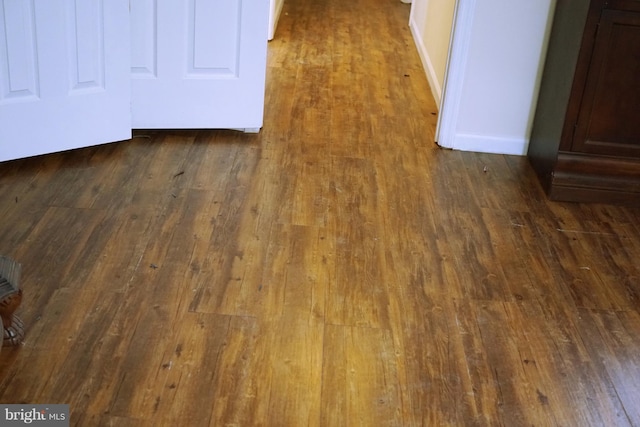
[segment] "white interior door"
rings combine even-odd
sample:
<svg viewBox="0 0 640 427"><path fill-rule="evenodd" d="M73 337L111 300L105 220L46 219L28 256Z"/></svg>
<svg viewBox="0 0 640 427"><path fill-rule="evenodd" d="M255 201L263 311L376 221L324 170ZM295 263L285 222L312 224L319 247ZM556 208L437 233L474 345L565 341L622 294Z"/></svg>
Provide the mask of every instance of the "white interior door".
<svg viewBox="0 0 640 427"><path fill-rule="evenodd" d="M130 96L130 65L129 0L0 0L0 161L60 151L131 138Z"/></svg>
<svg viewBox="0 0 640 427"><path fill-rule="evenodd" d="M260 129L263 120L269 0L132 0L131 9L132 41L132 115L134 128L229 128Z"/></svg>

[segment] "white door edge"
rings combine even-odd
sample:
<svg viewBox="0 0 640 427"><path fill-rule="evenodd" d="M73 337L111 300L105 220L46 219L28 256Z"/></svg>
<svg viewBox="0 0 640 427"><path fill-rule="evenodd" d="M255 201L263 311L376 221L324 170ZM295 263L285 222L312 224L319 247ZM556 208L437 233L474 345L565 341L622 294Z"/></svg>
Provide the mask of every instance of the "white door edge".
<svg viewBox="0 0 640 427"><path fill-rule="evenodd" d="M476 0L456 0L453 24L451 32L448 59L446 68L438 119L435 135L435 140L441 147L450 148L455 148L455 141L457 122L460 106L460 102L463 88L472 30L472 25L475 12Z"/></svg>

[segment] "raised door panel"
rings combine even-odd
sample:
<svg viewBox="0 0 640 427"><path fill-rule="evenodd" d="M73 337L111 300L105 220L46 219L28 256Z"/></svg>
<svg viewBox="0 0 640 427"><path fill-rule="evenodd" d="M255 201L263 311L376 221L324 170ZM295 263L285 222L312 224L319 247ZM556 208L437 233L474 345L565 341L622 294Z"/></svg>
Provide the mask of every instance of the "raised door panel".
<svg viewBox="0 0 640 427"><path fill-rule="evenodd" d="M132 111L134 128L258 128L262 126L264 99L268 13L268 0L187 0L183 1L159 0L137 0L132 3Z"/></svg>
<svg viewBox="0 0 640 427"><path fill-rule="evenodd" d="M158 22L158 0L136 0L131 3L130 9L131 23L131 72L133 78L141 79L148 78L153 79L157 78L157 65L158 55L157 46L158 30L157 26Z"/></svg>
<svg viewBox="0 0 640 427"><path fill-rule="evenodd" d="M48 153L126 139L130 137L130 112L128 8L128 0L0 0L0 161Z"/></svg>
<svg viewBox="0 0 640 427"><path fill-rule="evenodd" d="M0 10L0 22L3 26L0 32L0 65L3 71L0 77L0 102L5 105L15 102L33 102L37 100L40 94L39 88L40 84L35 32L35 13L33 1L20 2L3 0Z"/></svg>
<svg viewBox="0 0 640 427"><path fill-rule="evenodd" d="M572 151L597 154L630 157L640 157L640 120L638 114L640 107L640 13L616 10L603 10L591 60L572 144Z"/></svg>

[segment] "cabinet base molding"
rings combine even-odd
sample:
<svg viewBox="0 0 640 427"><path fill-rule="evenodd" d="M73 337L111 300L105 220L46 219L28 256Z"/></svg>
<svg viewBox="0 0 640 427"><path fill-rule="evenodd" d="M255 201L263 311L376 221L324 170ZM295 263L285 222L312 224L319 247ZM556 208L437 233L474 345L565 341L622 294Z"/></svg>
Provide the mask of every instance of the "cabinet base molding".
<svg viewBox="0 0 640 427"><path fill-rule="evenodd" d="M596 156L575 153L559 152L558 157L547 188L549 196L552 200L564 201L585 202L620 203L640 206L640 159Z"/></svg>

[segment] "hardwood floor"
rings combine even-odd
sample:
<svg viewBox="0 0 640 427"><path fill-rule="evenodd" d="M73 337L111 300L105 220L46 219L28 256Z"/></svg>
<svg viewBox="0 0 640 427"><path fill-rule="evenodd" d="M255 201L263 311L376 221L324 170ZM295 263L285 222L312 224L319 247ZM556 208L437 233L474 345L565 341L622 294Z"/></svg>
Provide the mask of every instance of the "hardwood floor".
<svg viewBox="0 0 640 427"><path fill-rule="evenodd" d="M398 1L286 0L275 41L270 43L265 126L258 135L224 131L139 132L131 141L0 164L0 252L23 263L24 300L19 312L28 330L24 345L0 352L0 403L68 403L72 412L71 424L85 426L419 426L529 426L640 426L640 210L616 206L555 203L547 201L526 158L440 150L433 141L437 112L407 26L409 7Z"/></svg>

